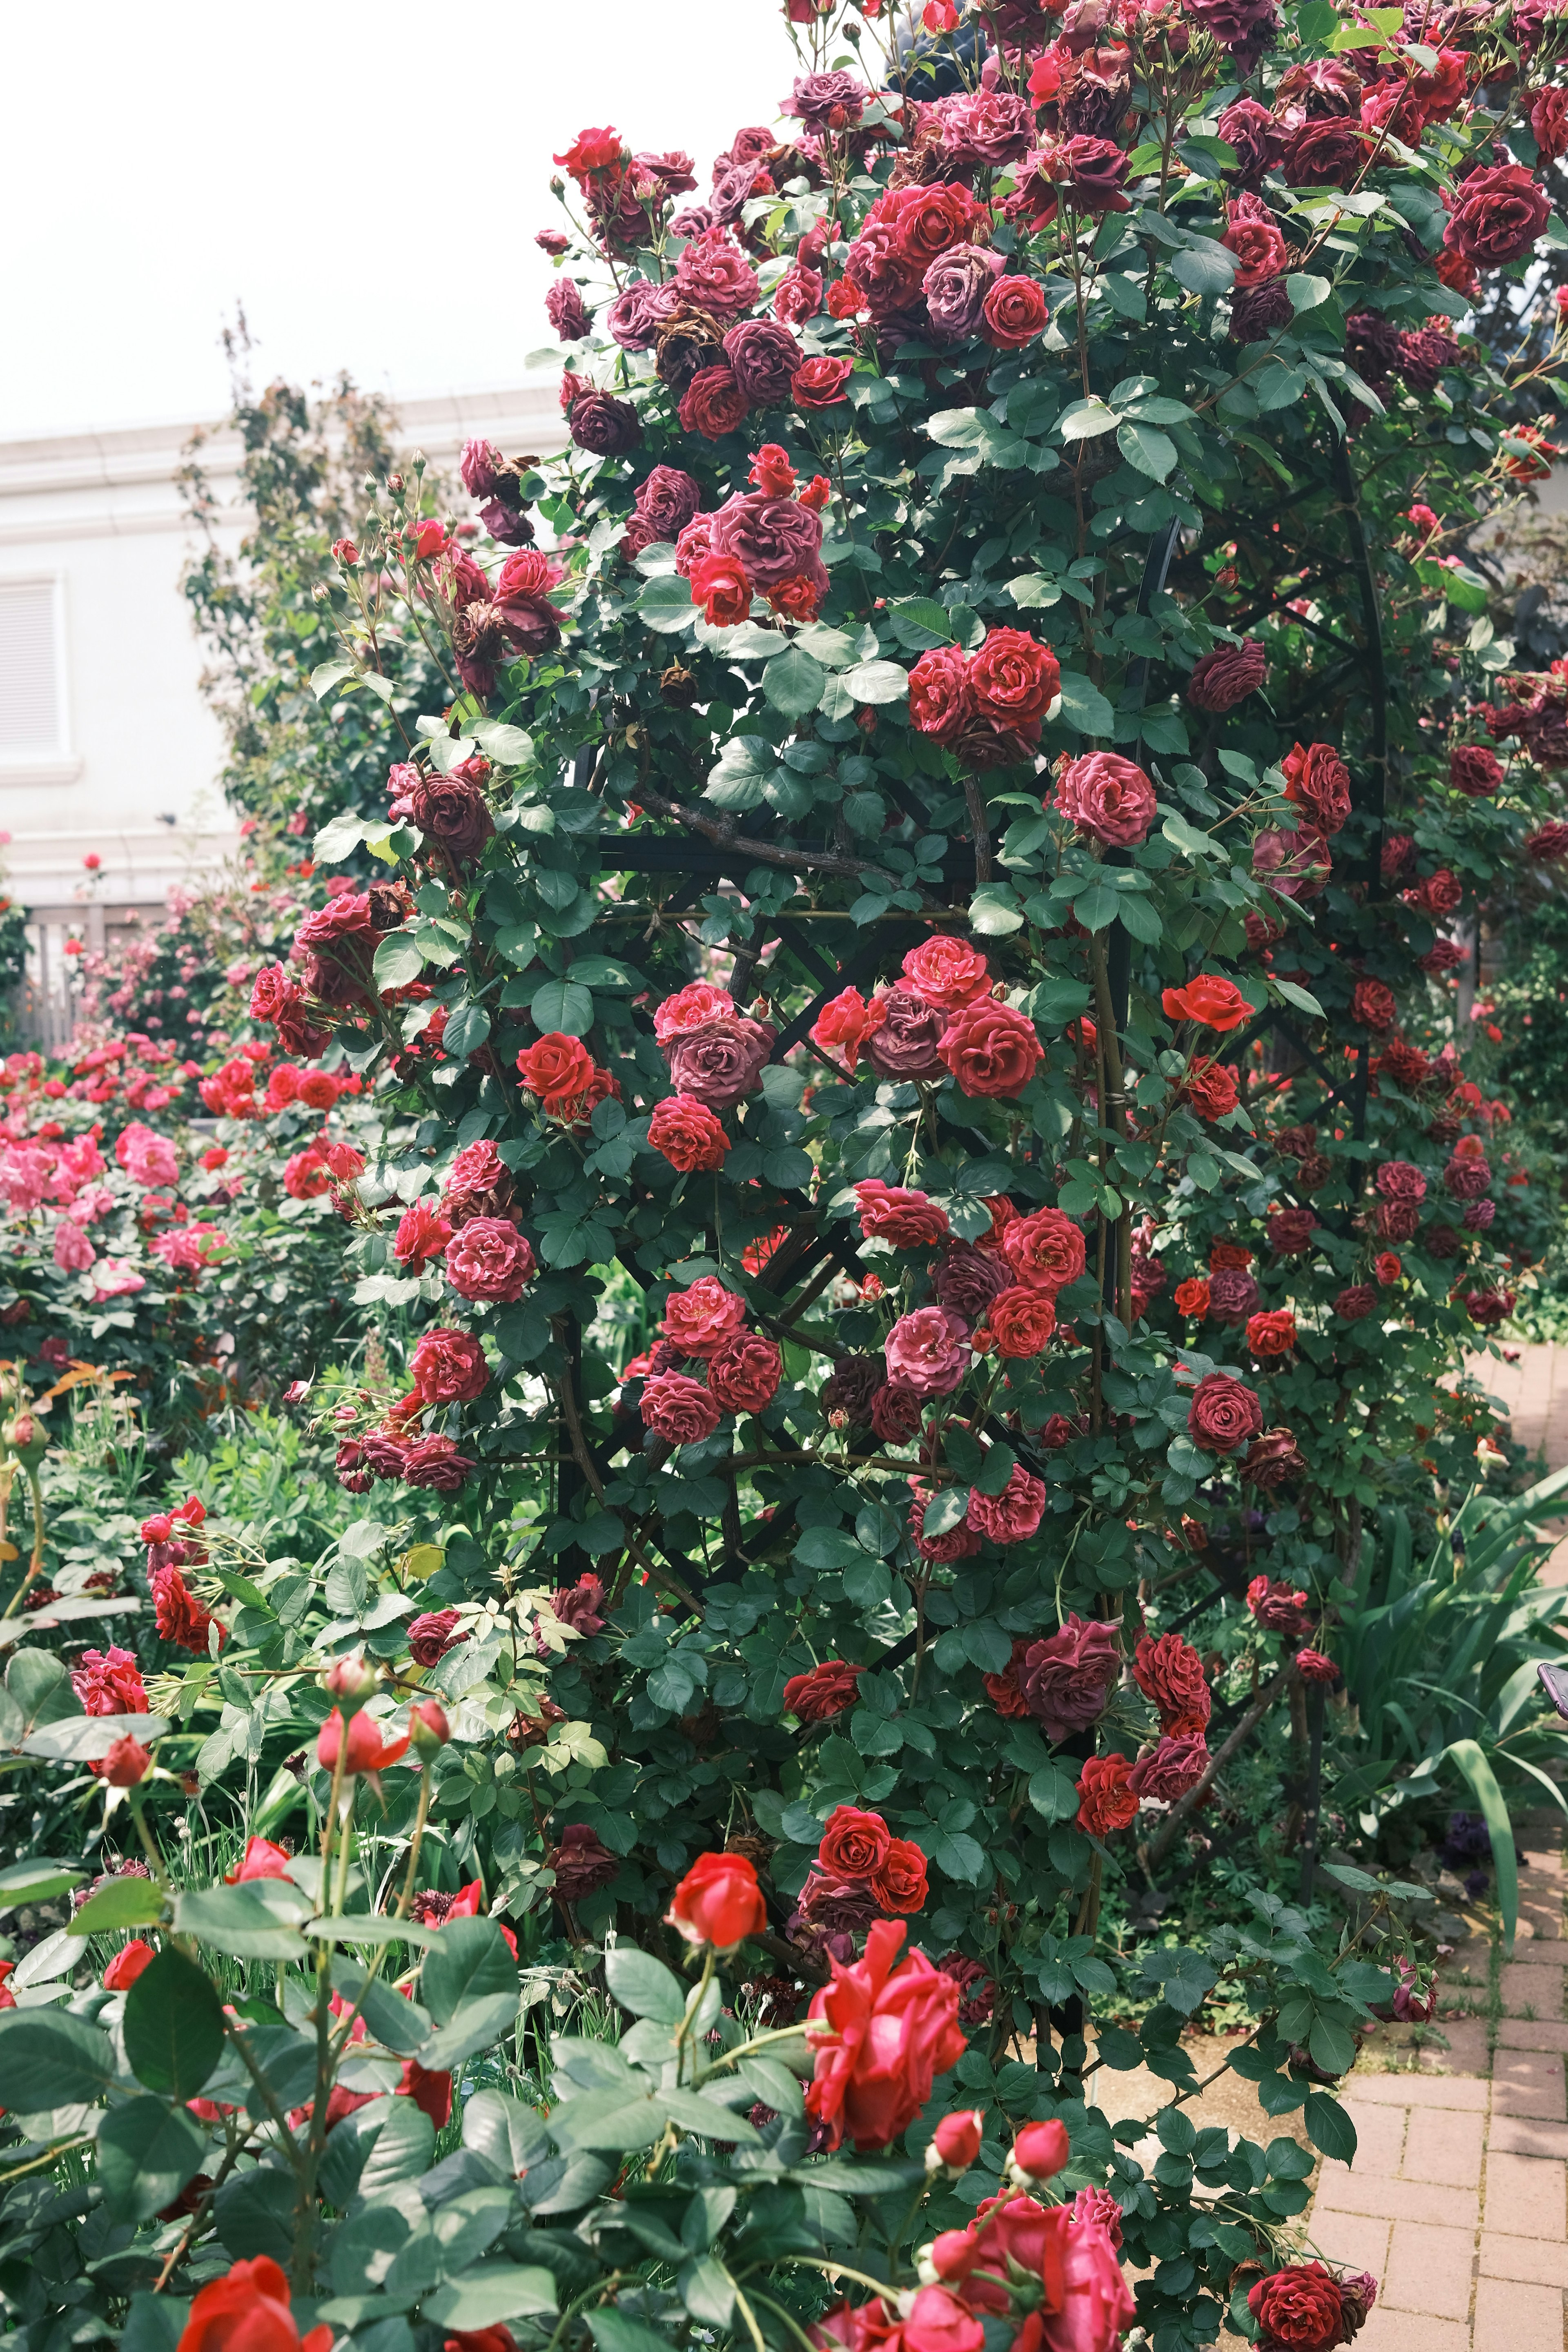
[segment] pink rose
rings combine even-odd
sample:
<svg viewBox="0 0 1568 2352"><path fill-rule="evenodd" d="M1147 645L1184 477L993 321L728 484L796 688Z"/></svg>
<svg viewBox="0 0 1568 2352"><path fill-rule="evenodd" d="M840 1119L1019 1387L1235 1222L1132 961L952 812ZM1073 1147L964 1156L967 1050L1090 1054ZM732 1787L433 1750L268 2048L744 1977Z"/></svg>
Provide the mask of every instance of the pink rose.
<svg viewBox="0 0 1568 2352"><path fill-rule="evenodd" d="M950 1393L958 1387L973 1361L966 1327L961 1318L936 1307L921 1307L900 1318L888 1336L884 1351L889 1381L921 1397Z"/></svg>
<svg viewBox="0 0 1568 2352"><path fill-rule="evenodd" d="M1059 777L1055 793L1055 808L1084 833L1102 842L1126 847L1145 842L1157 810L1152 782L1139 766L1115 753L1100 751L1089 753L1070 762Z"/></svg>
<svg viewBox="0 0 1568 2352"><path fill-rule="evenodd" d="M469 1221L447 1245L445 1260L447 1280L459 1296L471 1299L510 1303L515 1301L536 1269L532 1246L509 1219L479 1217Z"/></svg>
<svg viewBox="0 0 1568 2352"><path fill-rule="evenodd" d="M644 1424L673 1445L696 1442L713 1433L721 1417L721 1406L703 1383L673 1370L655 1376L644 1384L640 1408Z"/></svg>
<svg viewBox="0 0 1568 2352"><path fill-rule="evenodd" d="M665 1049L673 1092L689 1095L716 1111L730 1108L755 1090L777 1036L773 1026L743 1017L713 1020L672 1038Z"/></svg>

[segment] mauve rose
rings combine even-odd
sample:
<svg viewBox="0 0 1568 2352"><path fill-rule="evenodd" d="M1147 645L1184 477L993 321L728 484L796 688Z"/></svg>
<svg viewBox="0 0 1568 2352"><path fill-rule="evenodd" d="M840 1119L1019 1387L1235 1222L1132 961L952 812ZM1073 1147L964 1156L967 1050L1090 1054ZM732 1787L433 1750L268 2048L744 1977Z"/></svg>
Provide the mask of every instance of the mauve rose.
<svg viewBox="0 0 1568 2352"><path fill-rule="evenodd" d="M388 1479L401 1476L406 1451L405 1444L384 1431L371 1431L363 1442L362 1457L365 1467L377 1477Z"/></svg>
<svg viewBox="0 0 1568 2352"><path fill-rule="evenodd" d="M922 283L932 335L939 341L954 341L973 339L981 332L983 304L994 283L1005 268L1005 257L985 247L964 244L950 247L927 268Z"/></svg>
<svg viewBox="0 0 1568 2352"><path fill-rule="evenodd" d="M673 285L686 302L697 305L721 322L733 320L750 310L759 292L756 273L727 232L721 227L708 230L688 244L678 260Z"/></svg>
<svg viewBox="0 0 1568 2352"><path fill-rule="evenodd" d="M1154 1749L1133 1765L1129 1776L1129 1784L1141 1800L1149 1799L1173 1804L1198 1782L1210 1760L1205 1739L1201 1732L1162 1737Z"/></svg>
<svg viewBox="0 0 1568 2352"><path fill-rule="evenodd" d="M910 1443L921 1429L923 1408L922 1400L912 1389L885 1379L871 1399L871 1427L876 1436L886 1445L901 1446Z"/></svg>
<svg viewBox="0 0 1568 2352"><path fill-rule="evenodd" d="M931 1273L931 1287L941 1307L974 1327L983 1321L989 1306L1008 1285L1008 1270L994 1256L960 1242L953 1242L936 1263Z"/></svg>
<svg viewBox="0 0 1568 2352"><path fill-rule="evenodd" d="M671 1444L685 1444L712 1434L721 1416L719 1402L703 1383L677 1371L667 1371L645 1381L639 1407L645 1425Z"/></svg>
<svg viewBox="0 0 1568 2352"><path fill-rule="evenodd" d="M1496 1213L1496 1202L1488 1198L1481 1198L1470 1202L1464 1209L1461 1222L1466 1231L1478 1232L1489 1230L1494 1220Z"/></svg>
<svg viewBox="0 0 1568 2352"><path fill-rule="evenodd" d="M1479 1199L1489 1191L1492 1180L1491 1171L1486 1159L1472 1155L1456 1155L1446 1164L1443 1173L1444 1185L1450 1197L1457 1201L1468 1202Z"/></svg>
<svg viewBox="0 0 1568 2352"><path fill-rule="evenodd" d="M947 1024L947 1017L905 989L896 987L872 1000L884 1012L880 1024L865 1037L862 1050L879 1076L891 1080L937 1080L946 1076L946 1067L937 1049Z"/></svg>
<svg viewBox="0 0 1568 2352"><path fill-rule="evenodd" d="M1216 125L1217 136L1235 150L1237 161L1226 173L1246 184L1259 181L1279 159L1284 144L1284 131L1272 114L1254 99L1243 96L1223 110Z"/></svg>
<svg viewBox="0 0 1568 2352"><path fill-rule="evenodd" d="M1104 751L1086 754L1069 762L1058 781L1054 798L1057 810L1092 838L1122 847L1144 842L1157 810L1154 789L1148 776L1133 762L1119 755Z"/></svg>
<svg viewBox="0 0 1568 2352"><path fill-rule="evenodd" d="M1097 1722L1103 1713L1120 1673L1121 1657L1117 1624L1104 1621L1084 1621L1072 1612L1057 1633L1032 1643L1026 1653L1018 1680L1030 1712L1040 1721L1050 1741L1058 1742Z"/></svg>
<svg viewBox="0 0 1568 2352"><path fill-rule="evenodd" d="M1208 1721L1213 1703L1197 1651L1173 1633L1154 1639L1146 1634L1139 1637L1132 1671L1135 1683L1159 1711L1164 1728L1181 1723L1190 1727Z"/></svg>
<svg viewBox="0 0 1568 2352"><path fill-rule="evenodd" d="M758 490L734 494L713 515L710 551L740 561L753 586L764 593L786 581L803 575L827 584L820 556L822 528L820 516L794 499Z"/></svg>
<svg viewBox="0 0 1568 2352"><path fill-rule="evenodd" d="M755 1091L778 1034L771 1025L742 1017L713 1021L673 1037L665 1050L673 1091L692 1097L716 1112L731 1107Z"/></svg>
<svg viewBox="0 0 1568 2352"><path fill-rule="evenodd" d="M1283 277L1241 292L1233 300L1229 329L1230 339L1240 345L1262 341L1292 324L1294 310Z"/></svg>
<svg viewBox="0 0 1568 2352"><path fill-rule="evenodd" d="M1501 267L1527 253L1542 232L1552 213L1547 193L1523 166L1510 163L1481 168L1462 181L1454 197L1454 209L1444 234L1444 248L1484 268Z"/></svg>
<svg viewBox="0 0 1568 2352"><path fill-rule="evenodd" d="M1251 845L1251 865L1253 875L1263 882L1277 898L1306 901L1323 892L1332 869L1332 856L1321 834L1309 824L1294 829L1267 828L1256 835Z"/></svg>
<svg viewBox="0 0 1568 2352"><path fill-rule="evenodd" d="M972 1487L967 1510L967 1524L985 1539L1003 1547L1030 1538L1038 1531L1047 1492L1044 1482L1031 1475L1021 1464L1015 1464L1006 1486L1000 1496L990 1496Z"/></svg>
<svg viewBox="0 0 1568 2352"><path fill-rule="evenodd" d="M869 1427L873 1398L886 1381L886 1368L880 1360L867 1356L847 1355L838 1360L819 1391L818 1403L825 1417L838 1410L846 1412L851 1426Z"/></svg>
<svg viewBox="0 0 1568 2352"><path fill-rule="evenodd" d="M1396 1160L1381 1163L1374 1175L1375 1189L1383 1200L1418 1202L1425 1199L1427 1190L1427 1181L1423 1171L1413 1163Z"/></svg>
<svg viewBox="0 0 1568 2352"><path fill-rule="evenodd" d="M423 775L409 793L409 813L414 824L444 852L457 871L465 874L476 864L495 831L493 818L481 793L475 772L479 762L465 761L444 775Z"/></svg>
<svg viewBox="0 0 1568 2352"><path fill-rule="evenodd" d="M1281 1427L1261 1432L1251 1444L1241 1465L1241 1478L1262 1491L1272 1491L1288 1479L1302 1475L1307 1467L1291 1432Z"/></svg>
<svg viewBox="0 0 1568 2352"><path fill-rule="evenodd" d="M472 439L464 444L459 463L459 472L465 489L471 498L479 499L488 497L495 488L505 464L501 452L486 439Z"/></svg>
<svg viewBox="0 0 1568 2352"><path fill-rule="evenodd" d="M447 1246L444 1261L448 1281L459 1296L475 1300L515 1302L535 1270L534 1254L529 1242L508 1219L477 1218L467 1223Z"/></svg>
<svg viewBox="0 0 1568 2352"><path fill-rule="evenodd" d="M1025 155L1034 131L1034 115L1028 100L1010 92L982 88L974 92L961 93L939 102L943 152L952 162L995 168Z"/></svg>
<svg viewBox="0 0 1568 2352"><path fill-rule="evenodd" d="M1256 1391L1230 1375L1217 1372L1205 1375L1194 1390L1188 1412L1187 1431L1194 1443L1206 1451L1231 1454L1263 1428L1261 1407Z"/></svg>
<svg viewBox="0 0 1568 2352"><path fill-rule="evenodd" d="M701 496L700 488L689 475L673 467L657 465L638 488L627 537L636 539L635 553L654 542L674 542L700 510Z"/></svg>
<svg viewBox="0 0 1568 2352"><path fill-rule="evenodd" d="M921 1307L900 1318L889 1332L883 1347L889 1381L921 1397L950 1393L959 1386L973 1361L965 1323L940 1307Z"/></svg>
<svg viewBox="0 0 1568 2352"><path fill-rule="evenodd" d="M1217 714L1227 712L1265 683L1267 667L1265 650L1260 640L1247 638L1238 646L1223 646L1200 657L1193 668L1185 697L1195 709Z"/></svg>
<svg viewBox="0 0 1568 2352"><path fill-rule="evenodd" d="M641 437L641 426L636 409L628 403L599 392L591 392L574 401L570 415L570 434L574 444L591 454L608 457L622 456L637 446Z"/></svg>
<svg viewBox="0 0 1568 2352"><path fill-rule="evenodd" d="M547 316L561 342L569 343L584 339L590 331L591 321L576 283L569 278L558 278L549 289L544 299Z"/></svg>
<svg viewBox="0 0 1568 2352"><path fill-rule="evenodd" d="M782 1376L783 1361L780 1348L772 1340L757 1334L741 1333L727 1340L708 1361L708 1386L726 1412L760 1412L775 1395Z"/></svg>
<svg viewBox="0 0 1568 2352"><path fill-rule="evenodd" d="M787 324L801 324L821 310L823 296L823 279L816 271L804 266L797 257L776 286L773 299L773 317Z"/></svg>
<svg viewBox="0 0 1568 2352"><path fill-rule="evenodd" d="M1272 46L1279 26L1274 0L1183 0L1183 14L1212 35L1218 46L1228 53L1242 78L1249 73L1266 49Z"/></svg>
<svg viewBox="0 0 1568 2352"><path fill-rule="evenodd" d="M1503 770L1495 754L1485 745L1463 744L1454 747L1449 755L1449 777L1451 784L1467 797L1477 799L1494 795L1502 781Z"/></svg>
<svg viewBox="0 0 1568 2352"><path fill-rule="evenodd" d="M675 287L637 280L626 286L606 309L604 323L613 340L624 350L644 353L654 347L659 330L679 305L681 298Z"/></svg>
<svg viewBox="0 0 1568 2352"><path fill-rule="evenodd" d="M820 134L846 130L858 124L870 93L864 82L847 69L813 72L795 79L790 96L780 102L780 112L795 118L805 130Z"/></svg>
<svg viewBox="0 0 1568 2352"><path fill-rule="evenodd" d="M799 344L788 327L773 319L744 319L726 332L723 348L738 386L753 407L784 406L790 400L793 377L804 356Z"/></svg>
<svg viewBox="0 0 1568 2352"><path fill-rule="evenodd" d="M490 537L500 544L525 547L532 543L534 536L534 527L527 515L515 510L500 499L492 499L480 508L479 520Z"/></svg>

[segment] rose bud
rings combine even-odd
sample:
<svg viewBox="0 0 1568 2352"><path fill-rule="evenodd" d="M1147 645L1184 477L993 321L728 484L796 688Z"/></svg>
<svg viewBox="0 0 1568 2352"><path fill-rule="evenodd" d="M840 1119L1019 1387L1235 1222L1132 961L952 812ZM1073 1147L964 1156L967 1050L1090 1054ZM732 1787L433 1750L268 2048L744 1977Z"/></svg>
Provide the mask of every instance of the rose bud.
<svg viewBox="0 0 1568 2352"><path fill-rule="evenodd" d="M451 1738L450 1726L444 1710L434 1698L415 1702L410 1710L409 1729L411 1740L416 1753L426 1761L432 1759Z"/></svg>
<svg viewBox="0 0 1568 2352"><path fill-rule="evenodd" d="M1057 2120L1028 2124L1017 2134L1008 2162L1008 2171L1020 2179L1043 2180L1061 2171L1069 2160L1069 2139L1065 2126Z"/></svg>
<svg viewBox="0 0 1568 2352"><path fill-rule="evenodd" d="M169 1542L173 1533L173 1521L167 1514L160 1513L151 1516L142 1523L140 1531L142 1540L149 1544L163 1545Z"/></svg>
<svg viewBox="0 0 1568 2352"><path fill-rule="evenodd" d="M345 1775L374 1774L401 1758L410 1746L410 1736L384 1742L378 1725L365 1712L357 1712L348 1725L343 1766ZM317 1750L319 1764L330 1770L336 1769L343 1729L343 1717L336 1710L322 1725L318 1735Z"/></svg>
<svg viewBox="0 0 1568 2352"><path fill-rule="evenodd" d="M941 2120L924 2155L927 2171L945 2169L956 2175L963 2173L975 2162L980 2151L983 2135L983 2110L975 2109L949 2114Z"/></svg>
<svg viewBox="0 0 1568 2352"><path fill-rule="evenodd" d="M339 1700L356 1701L371 1695L376 1687L376 1674L363 1655L351 1655L336 1659L321 1675L321 1685Z"/></svg>
<svg viewBox="0 0 1568 2352"><path fill-rule="evenodd" d="M153 1764L150 1752L132 1737L125 1736L114 1742L98 1767L99 1775L110 1786L126 1790L141 1781Z"/></svg>
<svg viewBox="0 0 1568 2352"><path fill-rule="evenodd" d="M763 1932L767 1924L765 1906L752 1862L742 1853L725 1853L701 1854L676 1888L666 1921L693 1945L710 1945L719 1950L731 1950L748 1936Z"/></svg>

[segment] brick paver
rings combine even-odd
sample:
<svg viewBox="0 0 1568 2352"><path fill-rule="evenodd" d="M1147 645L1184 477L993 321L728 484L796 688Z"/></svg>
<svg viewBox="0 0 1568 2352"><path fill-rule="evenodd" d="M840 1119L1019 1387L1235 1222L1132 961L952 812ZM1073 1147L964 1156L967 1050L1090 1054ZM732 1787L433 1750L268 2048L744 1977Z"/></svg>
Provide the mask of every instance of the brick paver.
<svg viewBox="0 0 1568 2352"><path fill-rule="evenodd" d="M1564 2005L1563 1865L1555 1829L1531 1816L1518 1956L1500 1970L1501 2018L1491 2009L1486 1946L1475 1940L1443 1974L1449 2000L1465 1984L1473 2014L1444 2024L1448 2051L1420 2055L1420 2072L1353 2072L1344 2086L1345 2105L1359 2136L1353 2165L1321 2161L1308 2230L1310 2250L1336 2265L1370 2272L1381 2282L1377 2305L1357 2342L1357 2352L1564 2352L1565 2298L1568 2294L1568 2009ZM1552 1360L1527 1367L1514 1392L1541 1414L1562 1412L1562 1458L1568 1458L1568 1346L1526 1353ZM1563 1580L1568 1583L1568 1538L1564 1538Z"/></svg>

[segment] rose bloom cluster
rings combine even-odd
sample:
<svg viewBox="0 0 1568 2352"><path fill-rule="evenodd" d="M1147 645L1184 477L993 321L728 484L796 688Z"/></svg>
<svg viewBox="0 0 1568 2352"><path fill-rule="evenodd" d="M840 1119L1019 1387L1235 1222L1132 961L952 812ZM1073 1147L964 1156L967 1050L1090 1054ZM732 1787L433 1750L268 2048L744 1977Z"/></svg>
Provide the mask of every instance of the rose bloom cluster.
<svg viewBox="0 0 1568 2352"><path fill-rule="evenodd" d="M647 1355L627 1366L623 1381L641 1378L639 1408L644 1425L670 1446L694 1443L712 1434L724 1414L760 1413L773 1402L783 1374L783 1352L775 1341L749 1328L746 1302L711 1276L701 1276L686 1290L672 1289L666 1299L659 1340Z"/></svg>
<svg viewBox="0 0 1568 2352"><path fill-rule="evenodd" d="M868 1001L851 986L826 1003L811 1030L812 1042L852 1074L862 1053L877 1077L937 1085L951 1077L965 1096L1016 1101L1045 1059L1034 1023L994 993L995 983L984 955L968 941L939 932L904 954L898 981L875 991Z"/></svg>

